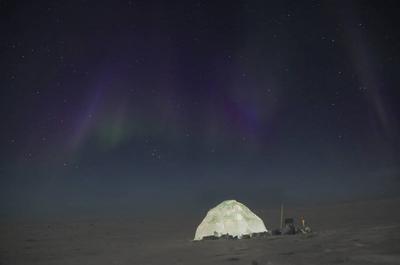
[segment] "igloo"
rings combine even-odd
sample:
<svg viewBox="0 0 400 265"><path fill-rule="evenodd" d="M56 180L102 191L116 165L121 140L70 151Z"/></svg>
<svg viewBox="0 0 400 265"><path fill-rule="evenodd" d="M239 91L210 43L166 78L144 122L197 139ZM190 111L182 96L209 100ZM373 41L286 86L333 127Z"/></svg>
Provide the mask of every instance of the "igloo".
<svg viewBox="0 0 400 265"><path fill-rule="evenodd" d="M208 212L206 216L197 228L194 240L200 240L208 236L214 236L219 237L227 234L231 236L240 238L244 235L251 235L255 233L262 233L267 231L263 221L248 208L241 203L234 200L226 200L210 210Z"/></svg>

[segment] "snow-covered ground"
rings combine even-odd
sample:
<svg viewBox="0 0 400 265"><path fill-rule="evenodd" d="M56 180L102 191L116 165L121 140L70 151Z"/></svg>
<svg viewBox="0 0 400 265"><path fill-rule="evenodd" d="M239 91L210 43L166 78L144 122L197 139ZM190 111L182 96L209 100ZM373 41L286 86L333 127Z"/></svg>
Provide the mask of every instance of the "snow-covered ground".
<svg viewBox="0 0 400 265"><path fill-rule="evenodd" d="M36 264L106 265L119 264L230 264L341 264L400 264L400 199L350 203L308 208L287 209L287 215L295 217L303 215L317 233L312 235L272 236L265 238L234 240L192 241L197 226L202 219L198 216L175 216L168 218L88 220L84 221L33 223L2 223L0 227L0 265L19 264L23 265ZM253 211L263 219L267 228L274 228L279 222L278 209L260 209Z"/></svg>

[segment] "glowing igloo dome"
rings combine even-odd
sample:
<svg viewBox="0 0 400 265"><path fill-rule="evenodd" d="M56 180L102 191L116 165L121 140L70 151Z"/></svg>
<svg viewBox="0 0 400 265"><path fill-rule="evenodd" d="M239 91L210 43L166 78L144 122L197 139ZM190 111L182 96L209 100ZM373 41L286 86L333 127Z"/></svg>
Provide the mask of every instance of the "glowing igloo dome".
<svg viewBox="0 0 400 265"><path fill-rule="evenodd" d="M219 237L227 234L231 236L240 238L244 235L250 235L254 233L258 233L267 232L264 222L247 207L241 203L234 200L226 200L210 210L208 212L206 216L197 228L194 240L200 240L208 236L215 236Z"/></svg>

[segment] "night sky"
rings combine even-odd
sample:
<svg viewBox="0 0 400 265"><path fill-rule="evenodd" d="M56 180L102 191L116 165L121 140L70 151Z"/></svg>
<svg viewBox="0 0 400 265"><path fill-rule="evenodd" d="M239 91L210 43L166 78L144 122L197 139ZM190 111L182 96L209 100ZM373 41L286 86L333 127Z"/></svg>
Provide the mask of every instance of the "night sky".
<svg viewBox="0 0 400 265"><path fill-rule="evenodd" d="M44 215L140 213L152 209L196 212L198 208L209 208L222 200L234 198L258 207L273 205L283 200L289 203L313 203L399 196L400 185L400 41L398 1L107 1L0 1L0 85L1 89L0 112L2 123L0 135L0 216L39 216Z"/></svg>

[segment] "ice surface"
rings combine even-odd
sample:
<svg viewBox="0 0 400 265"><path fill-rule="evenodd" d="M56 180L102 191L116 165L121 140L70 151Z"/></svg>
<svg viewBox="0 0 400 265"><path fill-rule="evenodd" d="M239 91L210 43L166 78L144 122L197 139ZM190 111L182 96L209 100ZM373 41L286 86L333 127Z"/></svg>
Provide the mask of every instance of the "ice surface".
<svg viewBox="0 0 400 265"><path fill-rule="evenodd" d="M234 200L225 200L214 208L208 211L207 215L198 227L196 231L194 240L200 240L206 236L220 236L226 234L240 237L247 234L266 232L267 230L262 220L243 204Z"/></svg>

